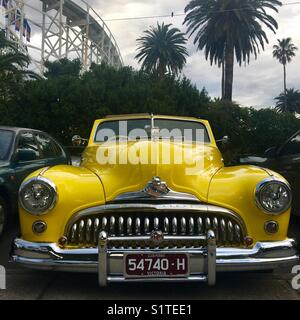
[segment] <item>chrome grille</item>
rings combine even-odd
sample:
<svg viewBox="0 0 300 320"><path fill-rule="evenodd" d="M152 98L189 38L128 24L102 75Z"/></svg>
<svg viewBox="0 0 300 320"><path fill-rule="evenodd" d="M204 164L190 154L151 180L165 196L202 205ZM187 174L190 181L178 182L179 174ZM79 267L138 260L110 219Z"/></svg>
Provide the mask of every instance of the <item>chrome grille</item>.
<svg viewBox="0 0 300 320"><path fill-rule="evenodd" d="M217 238L217 246L240 245L244 242L245 234L242 226L239 220L232 216L225 216L219 213L199 213L195 214L189 213L170 213L166 215L162 213L155 215L154 213L148 214L141 214L124 212L124 214L107 214L104 216L99 214L81 217L72 221L67 230L66 234L67 240L67 244L73 246L96 247L98 242L99 233L102 231L108 232L109 236L123 237L132 236L143 236L150 235L153 230L161 230L165 235L176 236L196 236L205 235L209 229L214 230Z"/></svg>

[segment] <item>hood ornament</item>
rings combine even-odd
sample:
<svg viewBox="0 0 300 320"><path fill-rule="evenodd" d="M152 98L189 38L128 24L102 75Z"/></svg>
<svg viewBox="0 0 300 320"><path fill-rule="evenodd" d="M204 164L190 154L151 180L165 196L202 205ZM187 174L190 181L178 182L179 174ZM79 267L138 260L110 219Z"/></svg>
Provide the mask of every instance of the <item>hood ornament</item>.
<svg viewBox="0 0 300 320"><path fill-rule="evenodd" d="M168 194L170 190L167 185L166 182L162 181L159 177L154 177L151 182L148 183L144 190L144 192L148 195L153 197L157 197L157 198L162 196Z"/></svg>
<svg viewBox="0 0 300 320"><path fill-rule="evenodd" d="M158 230L154 230L154 232L153 230L150 236L150 239L152 243L157 245L164 241L164 236L163 232Z"/></svg>

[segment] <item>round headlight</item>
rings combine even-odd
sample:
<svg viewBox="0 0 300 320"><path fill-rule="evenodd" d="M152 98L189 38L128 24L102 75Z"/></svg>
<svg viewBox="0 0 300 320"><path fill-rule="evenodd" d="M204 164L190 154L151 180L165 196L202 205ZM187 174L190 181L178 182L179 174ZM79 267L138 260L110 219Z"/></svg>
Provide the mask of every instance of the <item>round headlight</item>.
<svg viewBox="0 0 300 320"><path fill-rule="evenodd" d="M290 187L286 182L278 180L274 180L273 178L268 178L259 183L256 189L256 202L259 207L268 214L278 215L286 211L290 208L292 199L292 193Z"/></svg>
<svg viewBox="0 0 300 320"><path fill-rule="evenodd" d="M40 215L45 214L55 206L57 198L57 194L55 185L49 180L39 176L40 177L33 178L27 181L21 185L19 193L19 197L20 203L25 210L34 215Z"/></svg>

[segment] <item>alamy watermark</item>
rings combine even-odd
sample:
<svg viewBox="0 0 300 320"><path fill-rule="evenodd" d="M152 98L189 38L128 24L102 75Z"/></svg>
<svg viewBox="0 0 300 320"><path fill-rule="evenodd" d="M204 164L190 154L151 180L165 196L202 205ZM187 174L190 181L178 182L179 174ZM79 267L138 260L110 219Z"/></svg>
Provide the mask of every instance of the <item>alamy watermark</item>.
<svg viewBox="0 0 300 320"><path fill-rule="evenodd" d="M292 284L292 288L296 290L299 290L300 288L300 265L295 265L292 269L292 274L296 274L293 278L291 284Z"/></svg>
<svg viewBox="0 0 300 320"><path fill-rule="evenodd" d="M120 121L117 134L114 130L106 128L98 130L94 141L102 143L97 149L96 159L99 164L104 165L124 165L128 164L137 165L155 165L160 164L165 165L170 164L179 165L186 164L185 170L187 175L195 175L205 168L205 147L205 129L185 129L173 128L172 130L155 128L154 127L150 130L139 128L128 130L127 121ZM150 142L146 144L140 143L136 144L133 142L141 142L147 140Z"/></svg>
<svg viewBox="0 0 300 320"><path fill-rule="evenodd" d="M5 290L6 288L6 272L5 267L0 265L0 290Z"/></svg>

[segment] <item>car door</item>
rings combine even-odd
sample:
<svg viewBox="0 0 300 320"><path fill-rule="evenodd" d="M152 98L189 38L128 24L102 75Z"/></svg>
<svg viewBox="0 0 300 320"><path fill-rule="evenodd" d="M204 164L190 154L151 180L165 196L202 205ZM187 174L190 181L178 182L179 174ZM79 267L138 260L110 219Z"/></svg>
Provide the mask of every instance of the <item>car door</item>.
<svg viewBox="0 0 300 320"><path fill-rule="evenodd" d="M288 180L291 185L293 191L294 197L293 206L298 212L300 209L300 198L298 195L300 192L300 132L298 132L285 144L283 146L279 151L279 155L277 161L278 171Z"/></svg>
<svg viewBox="0 0 300 320"><path fill-rule="evenodd" d="M68 157L66 153L62 147L53 139L48 135L44 133L36 133L36 138L41 154L41 158L45 161L45 165L48 166L52 166L60 164L68 164L69 162Z"/></svg>
<svg viewBox="0 0 300 320"><path fill-rule="evenodd" d="M14 166L15 174L15 179L18 187L26 177L30 174L36 170L45 166L45 161L41 157L41 153L36 140L34 133L31 131L23 131L18 134L16 141ZM35 158L27 161L18 159L18 154L19 150L26 150L35 153Z"/></svg>

